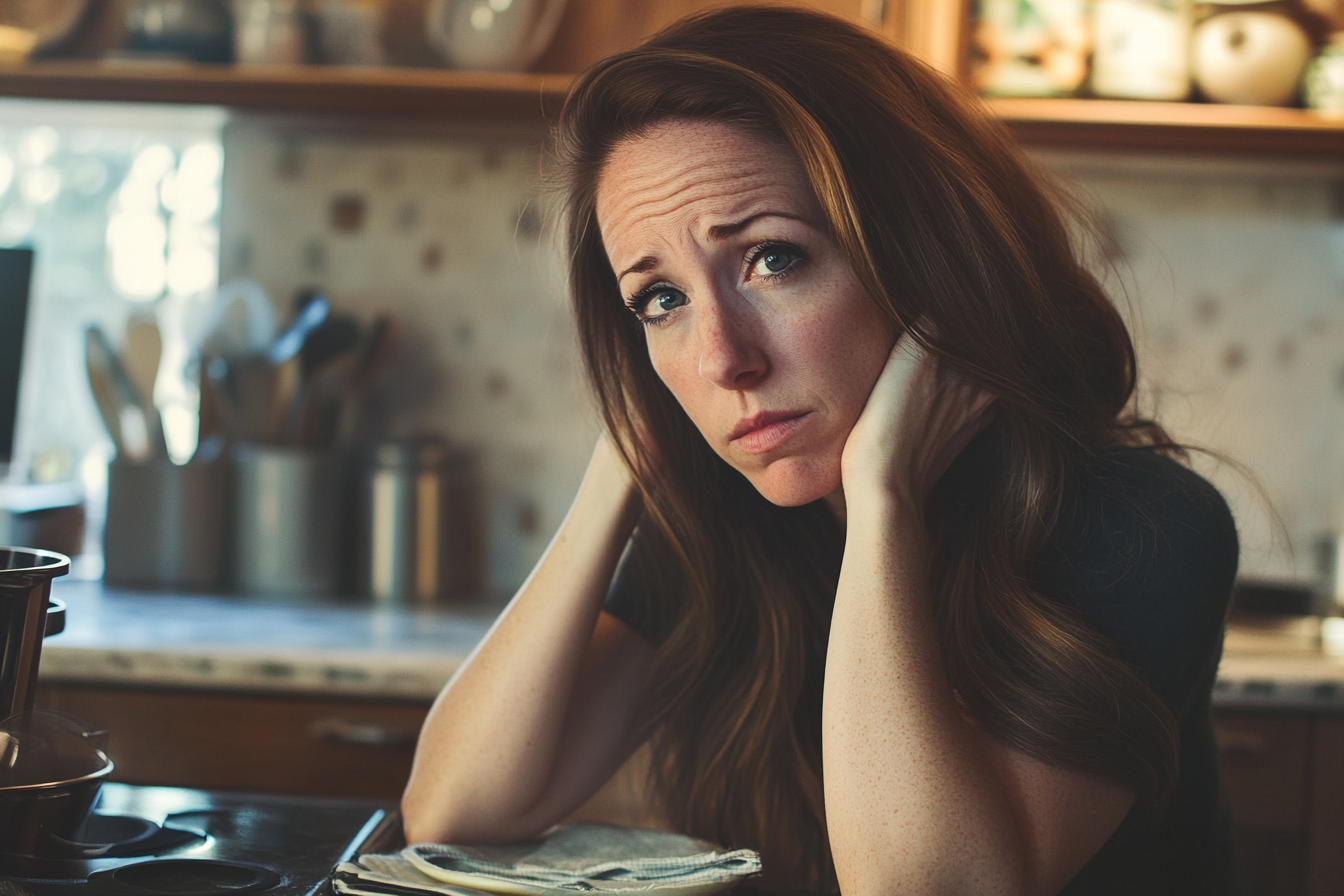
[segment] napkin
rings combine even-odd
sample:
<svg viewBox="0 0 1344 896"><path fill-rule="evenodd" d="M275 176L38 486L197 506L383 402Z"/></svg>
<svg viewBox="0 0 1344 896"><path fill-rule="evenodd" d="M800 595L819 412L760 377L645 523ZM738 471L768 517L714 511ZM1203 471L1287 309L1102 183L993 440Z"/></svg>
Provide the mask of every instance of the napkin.
<svg viewBox="0 0 1344 896"><path fill-rule="evenodd" d="M699 896L724 890L761 871L760 855L749 849L724 850L709 843L674 833L603 825L584 824L559 826L535 842L494 846L413 845L394 855L367 855L337 866L333 878L335 892L352 896L418 896L423 893L450 896L478 896L487 893L521 896L570 896L577 892L650 893L656 896Z"/></svg>

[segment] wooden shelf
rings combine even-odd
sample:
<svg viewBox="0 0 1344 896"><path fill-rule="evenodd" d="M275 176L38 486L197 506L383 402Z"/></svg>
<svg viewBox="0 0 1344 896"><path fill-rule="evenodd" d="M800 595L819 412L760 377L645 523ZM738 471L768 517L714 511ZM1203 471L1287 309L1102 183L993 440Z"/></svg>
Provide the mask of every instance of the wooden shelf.
<svg viewBox="0 0 1344 896"><path fill-rule="evenodd" d="M303 66L245 67L147 63L52 62L0 70L0 96L45 99L210 105L244 109L529 123L540 123L556 116L572 76L450 71L430 69L354 68Z"/></svg>
<svg viewBox="0 0 1344 896"><path fill-rule="evenodd" d="M1187 152L1330 159L1344 162L1344 119L1326 117L1300 109L1203 104L1104 100L994 98L985 101L1025 145L1050 147L1092 149L1126 152Z"/></svg>
<svg viewBox="0 0 1344 896"><path fill-rule="evenodd" d="M572 77L566 74L493 73L418 69L313 67L245 67L79 62L46 62L15 69L0 69L0 96L51 99L213 105L241 109L540 125L555 118ZM1101 100L995 98L985 102L1026 145L1128 152L1189 152L1344 160L1344 119L1331 119L1298 109Z"/></svg>

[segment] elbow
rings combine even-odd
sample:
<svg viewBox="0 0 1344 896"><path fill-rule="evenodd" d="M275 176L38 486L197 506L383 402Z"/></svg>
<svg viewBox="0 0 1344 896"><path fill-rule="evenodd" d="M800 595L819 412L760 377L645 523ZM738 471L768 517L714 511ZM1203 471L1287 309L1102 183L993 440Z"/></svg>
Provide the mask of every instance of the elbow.
<svg viewBox="0 0 1344 896"><path fill-rule="evenodd" d="M400 807L404 836L408 844L466 842L463 838L464 832L450 799L429 794L412 778L401 798Z"/></svg>

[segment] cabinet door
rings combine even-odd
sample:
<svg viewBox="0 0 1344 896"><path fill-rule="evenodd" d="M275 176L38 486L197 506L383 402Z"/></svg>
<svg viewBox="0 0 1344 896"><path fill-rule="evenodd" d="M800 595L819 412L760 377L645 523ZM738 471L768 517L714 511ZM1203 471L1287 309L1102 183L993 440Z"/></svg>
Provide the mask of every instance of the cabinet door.
<svg viewBox="0 0 1344 896"><path fill-rule="evenodd" d="M1303 892L1307 836L1307 814L1313 720L1309 716L1296 714L1221 711L1215 715L1215 731L1218 741L1224 785L1232 811L1238 847L1249 896L1292 896Z"/></svg>
<svg viewBox="0 0 1344 896"><path fill-rule="evenodd" d="M63 685L39 688L38 707L66 711L109 731L109 753L116 766L112 780L137 784L178 786L208 789L398 799L408 777L416 738L429 703L221 694L209 692Z"/></svg>
<svg viewBox="0 0 1344 896"><path fill-rule="evenodd" d="M1313 747L1314 769L1310 804L1308 808L1309 834L1307 849L1307 882L1306 891L1309 896L1341 896L1344 892L1344 718L1322 717L1317 720Z"/></svg>

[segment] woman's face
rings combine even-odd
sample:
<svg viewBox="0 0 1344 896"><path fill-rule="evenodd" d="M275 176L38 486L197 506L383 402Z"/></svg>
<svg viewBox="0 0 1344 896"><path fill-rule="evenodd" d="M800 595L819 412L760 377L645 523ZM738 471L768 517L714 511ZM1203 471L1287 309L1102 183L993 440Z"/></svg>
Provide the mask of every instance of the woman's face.
<svg viewBox="0 0 1344 896"><path fill-rule="evenodd" d="M896 333L868 297L839 250L801 166L791 151L742 128L713 122L673 120L616 146L599 179L597 213L602 237L622 294L644 324L652 366L715 451L776 505L795 506L824 497L840 486L840 460L844 445L893 346Z"/></svg>

